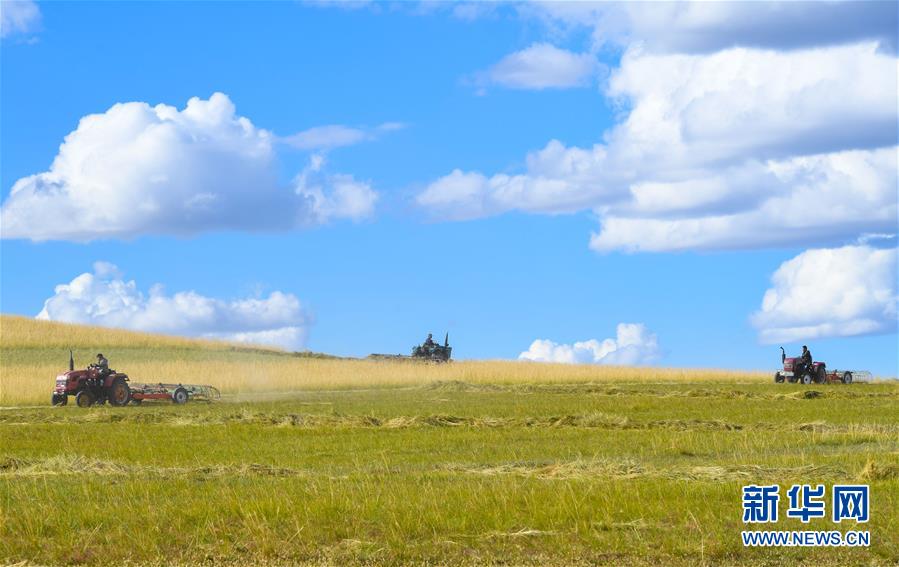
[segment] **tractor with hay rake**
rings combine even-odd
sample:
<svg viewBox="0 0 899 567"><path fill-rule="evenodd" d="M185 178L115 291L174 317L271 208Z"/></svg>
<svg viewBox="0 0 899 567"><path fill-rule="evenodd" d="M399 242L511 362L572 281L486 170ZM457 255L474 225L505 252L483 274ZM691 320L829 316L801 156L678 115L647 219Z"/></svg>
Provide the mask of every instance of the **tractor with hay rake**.
<svg viewBox="0 0 899 567"><path fill-rule="evenodd" d="M782 354L782 360L783 368L775 373L773 380L777 383L787 382L792 383L813 384L838 383L851 384L858 378L869 379L872 373L862 370L839 370L835 369L828 371L825 362L815 361L810 364L804 363L801 357L787 357L783 347L780 347Z"/></svg>
<svg viewBox="0 0 899 567"><path fill-rule="evenodd" d="M158 400L169 400L176 404L183 404L191 400L217 401L221 398L220 390L210 385L203 385L164 383L131 383L126 374L92 364L82 370L75 370L73 356L70 350L69 371L57 375L55 388L52 394L52 406L67 406L69 396L74 396L76 404L80 407L89 407L95 404L104 404L108 402L111 406L140 405L143 401Z"/></svg>

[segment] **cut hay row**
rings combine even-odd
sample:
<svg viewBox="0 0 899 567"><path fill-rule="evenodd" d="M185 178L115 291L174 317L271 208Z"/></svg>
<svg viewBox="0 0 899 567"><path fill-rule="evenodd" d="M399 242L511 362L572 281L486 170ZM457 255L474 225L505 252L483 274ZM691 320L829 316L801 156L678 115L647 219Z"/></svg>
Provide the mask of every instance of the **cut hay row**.
<svg viewBox="0 0 899 567"><path fill-rule="evenodd" d="M408 471L413 474L471 474L488 476L507 475L548 480L554 479L601 478L634 479L655 478L686 481L728 481L751 480L755 482L788 478L813 478L822 480L836 480L855 479L861 481L899 479L899 466L889 463L878 463L870 459L863 468L853 473L843 467L831 465L777 466L748 465L669 467L660 468L634 459L578 459L569 462L511 463L473 466L469 464L446 464L427 469L415 468ZM306 477L346 478L346 475L330 475L317 471L253 463L234 465L213 465L189 467L166 467L123 463L74 455L61 455L42 459L0 458L0 477L22 477L87 474L91 475L146 476L172 477L181 476L208 478L231 476ZM362 474L366 471L356 470L353 474Z"/></svg>
<svg viewBox="0 0 899 567"><path fill-rule="evenodd" d="M84 474L93 475L160 476L162 477L183 476L192 476L208 478L227 476L301 476L303 471L254 463L235 465L215 465L191 467L163 467L129 464L74 455L61 455L42 459L27 459L11 457L0 458L0 477L9 476L21 477Z"/></svg>
<svg viewBox="0 0 899 567"><path fill-rule="evenodd" d="M751 479L755 482L767 480L778 480L784 478L811 477L825 479L844 479L852 476L845 469L835 466L822 466L810 465L794 467L776 467L753 465L723 466L701 466L658 468L632 459L616 460L578 460L560 463L514 463L495 466L473 467L457 466L450 469L468 473L488 476L501 475L511 475L528 478L551 479L572 479L596 477L603 478L636 479L657 478L670 480L691 481L734 481Z"/></svg>
<svg viewBox="0 0 899 567"><path fill-rule="evenodd" d="M427 415L400 415L382 418L371 415L311 414L243 411L228 413L207 412L195 413L156 411L60 411L49 413L36 413L17 411L0 412L0 425L24 425L38 423L77 424L162 424L178 426L237 425L254 425L316 429L344 429L367 428L399 429L416 428L468 428L472 429L519 428L575 428L633 430L710 431L742 431L746 430L848 434L859 435L899 435L899 424L857 423L840 424L823 421L807 422L767 422L741 423L720 419L667 419L643 420L601 412L552 416L500 417L435 414Z"/></svg>
<svg viewBox="0 0 899 567"><path fill-rule="evenodd" d="M732 399L781 400L812 399L825 397L832 398L862 398L893 397L899 399L899 387L895 392L872 391L861 388L830 388L826 390L807 389L795 390L785 393L734 388L672 388L670 383L666 383L664 388L627 388L625 381L612 385L595 382L552 384L537 383L509 384L470 383L459 381L439 381L424 387L439 392L494 393L509 392L524 394L568 394L610 396L648 396L664 398L709 398Z"/></svg>

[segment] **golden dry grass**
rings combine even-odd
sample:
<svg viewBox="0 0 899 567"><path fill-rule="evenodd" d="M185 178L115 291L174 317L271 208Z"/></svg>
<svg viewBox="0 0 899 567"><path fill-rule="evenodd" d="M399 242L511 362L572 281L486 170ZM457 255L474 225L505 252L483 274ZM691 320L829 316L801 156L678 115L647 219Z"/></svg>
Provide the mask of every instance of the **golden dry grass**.
<svg viewBox="0 0 899 567"><path fill-rule="evenodd" d="M721 370L624 367L534 363L511 361L464 361L441 365L392 361L304 358L273 349L257 350L221 342L189 339L31 320L26 318L3 316L0 320L0 405L46 404L56 374L66 369L67 348L104 349L114 368L127 373L133 382L164 382L212 384L226 394L238 394L308 390L419 386L430 383L458 381L474 384L576 383L592 382L757 381L766 379L767 374ZM84 363L84 356L75 358Z"/></svg>
<svg viewBox="0 0 899 567"><path fill-rule="evenodd" d="M36 320L31 318L11 315L0 315L0 348L5 349L30 348L40 347L44 348L75 349L81 348L94 349L100 344L108 347L147 348L199 348L213 350L228 350L240 345L221 341L194 339L93 326ZM278 349L267 347L257 347L263 349L279 353Z"/></svg>

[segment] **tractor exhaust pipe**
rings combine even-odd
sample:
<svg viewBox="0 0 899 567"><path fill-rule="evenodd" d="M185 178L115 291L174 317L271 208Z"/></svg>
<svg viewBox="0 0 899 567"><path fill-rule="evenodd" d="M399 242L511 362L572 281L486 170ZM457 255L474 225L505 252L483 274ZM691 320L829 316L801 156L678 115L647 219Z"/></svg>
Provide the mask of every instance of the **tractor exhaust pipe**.
<svg viewBox="0 0 899 567"><path fill-rule="evenodd" d="M444 346L447 347L448 347L448 331L445 336L445 342Z"/></svg>
<svg viewBox="0 0 899 567"><path fill-rule="evenodd" d="M71 349L70 351L69 370L70 371L74 371L74 362L73 353Z"/></svg>
<svg viewBox="0 0 899 567"><path fill-rule="evenodd" d="M786 358L785 351L783 347L780 347L780 349L782 352L782 363L784 363Z"/></svg>

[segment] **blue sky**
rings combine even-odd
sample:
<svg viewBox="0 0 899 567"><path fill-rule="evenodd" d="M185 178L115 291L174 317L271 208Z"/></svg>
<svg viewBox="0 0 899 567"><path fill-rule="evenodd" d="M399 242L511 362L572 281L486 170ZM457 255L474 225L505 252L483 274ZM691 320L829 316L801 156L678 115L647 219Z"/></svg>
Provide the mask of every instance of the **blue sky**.
<svg viewBox="0 0 899 567"><path fill-rule="evenodd" d="M615 5L365 5L353 8L293 3L4 3L0 143L3 215L1 312L146 330L267 342L343 355L406 351L427 332L448 333L460 358L530 358L539 360L775 369L781 343L793 351L804 343L831 365L896 375L896 53L895 4L813 5L738 4L701 19L702 5L658 5L652 12ZM80 119L99 114L93 129ZM758 25L745 25L747 9Z"/></svg>

